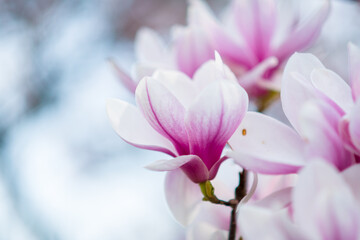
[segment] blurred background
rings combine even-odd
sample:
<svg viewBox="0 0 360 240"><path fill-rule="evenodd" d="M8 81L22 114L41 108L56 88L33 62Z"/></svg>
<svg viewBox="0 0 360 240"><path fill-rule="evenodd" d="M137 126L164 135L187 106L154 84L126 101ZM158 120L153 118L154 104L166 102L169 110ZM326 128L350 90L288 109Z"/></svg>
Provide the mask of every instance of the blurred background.
<svg viewBox="0 0 360 240"><path fill-rule="evenodd" d="M164 174L143 169L144 164L165 157L161 154L137 149L123 142L112 130L105 111L106 100L115 97L133 102L132 95L121 85L107 60L112 57L125 69L130 69L131 64L135 61L133 41L137 30L144 26L153 28L166 36L172 24L185 24L187 0L0 0L0 240L64 240L161 239L184 239L184 229L173 220L167 208L163 191ZM347 42L352 41L360 46L360 10L357 1L334 1L333 10L313 51L330 67L346 78L347 72ZM218 14L227 1L211 0L210 5Z"/></svg>

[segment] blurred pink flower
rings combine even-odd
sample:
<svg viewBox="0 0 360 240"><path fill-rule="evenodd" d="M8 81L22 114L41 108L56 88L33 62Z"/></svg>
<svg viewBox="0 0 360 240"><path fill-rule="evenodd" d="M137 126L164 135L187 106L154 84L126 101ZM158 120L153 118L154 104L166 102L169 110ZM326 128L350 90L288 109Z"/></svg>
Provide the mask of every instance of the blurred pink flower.
<svg viewBox="0 0 360 240"><path fill-rule="evenodd" d="M169 171L181 168L184 172L193 182L198 183L214 178L220 165L225 158L221 158L222 151L231 136L239 125L247 110L248 104L248 97L246 93L236 82L235 76L231 72L221 61L219 55L216 61L208 61L195 73L193 81L183 73L174 71L156 71L152 77L146 77L141 80L136 90L136 101L139 108L120 100L110 100L107 107L112 126L122 139L133 145L141 148L161 151L175 158L171 160L161 160L147 166L147 168L158 171Z"/></svg>
<svg viewBox="0 0 360 240"><path fill-rule="evenodd" d="M295 51L299 51L310 45L318 36L330 10L330 4L329 0L313 1L313 3L318 3L315 10L311 14L307 14L305 17L300 14L300 9L298 1L270 0L263 1L259 0L233 0L224 15L225 17L223 23L219 23L206 5L201 0L193 0L192 5L193 10L189 12L190 18L196 19L197 24L206 31L213 46L220 54L224 60L239 78L239 82L247 91L252 96L262 95L266 89L272 89L279 90L279 78L277 70Z"/></svg>
<svg viewBox="0 0 360 240"><path fill-rule="evenodd" d="M192 77L196 70L206 61L213 58L214 49L218 51L226 63L236 75L240 84L246 89L251 96L258 96L266 93L268 89L279 90L279 71L277 71L292 53L308 47L318 36L330 10L330 4L328 0L320 0L316 10L304 17L300 15L299 7L295 1L273 0L262 1L258 0L233 0L224 13L225 18L223 22L218 21L206 3L200 0L191 0L188 10L188 26L175 26L172 30L171 42L168 48L157 33L149 29L143 29L139 31L136 41L136 51L139 60L135 65L134 80L118 68L120 78L130 90L134 90L137 83L143 76L150 76L157 68L177 69Z"/></svg>
<svg viewBox="0 0 360 240"><path fill-rule="evenodd" d="M295 54L291 57L286 66L282 82L281 97L284 113L296 131L284 124L263 114L248 112L238 129L229 141L235 151L229 154L243 167L260 173L275 174L295 173L313 157L319 157L332 164L341 171L359 161L360 126L360 102L357 98L357 88L359 80L360 52L355 46L350 45L350 74L352 81L352 89L335 73L325 68L317 58L310 54ZM246 135L242 134L246 128Z"/></svg>
<svg viewBox="0 0 360 240"><path fill-rule="evenodd" d="M253 204L241 205L239 212L239 225L244 238L249 240L266 239L291 240L332 240L339 239L356 240L360 239L360 189L358 186L358 177L360 173L360 165L355 165L340 173L332 166L323 161L313 161L299 172L298 184L294 188L291 195L285 190L277 193L272 197Z"/></svg>

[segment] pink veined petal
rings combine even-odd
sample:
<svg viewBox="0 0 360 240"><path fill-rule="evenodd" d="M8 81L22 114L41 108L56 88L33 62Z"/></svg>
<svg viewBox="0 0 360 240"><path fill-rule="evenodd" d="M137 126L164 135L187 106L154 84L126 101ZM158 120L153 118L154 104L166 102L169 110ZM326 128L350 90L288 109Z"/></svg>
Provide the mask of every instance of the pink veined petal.
<svg viewBox="0 0 360 240"><path fill-rule="evenodd" d="M168 206L177 221L184 226L188 226L194 219L199 211L200 204L202 201L202 194L198 185L194 183L186 176L182 170L178 169L173 171L168 172L165 179L165 194Z"/></svg>
<svg viewBox="0 0 360 240"><path fill-rule="evenodd" d="M342 170L350 166L353 162L351 154L344 148L343 143L338 132L338 124L341 117L335 110L321 102L315 101L309 101L301 108L299 117L300 129L299 133L307 143L306 148L306 153L308 157L319 157L332 164L340 170Z"/></svg>
<svg viewBox="0 0 360 240"><path fill-rule="evenodd" d="M349 121L349 132L353 143L356 147L359 152L360 150L360 101L359 99L355 105L355 106L350 114Z"/></svg>
<svg viewBox="0 0 360 240"><path fill-rule="evenodd" d="M255 67L242 76L240 77L239 81L240 85L244 87L247 90L248 94L250 90L255 91L251 89L253 89L257 84L257 86L262 88L267 89L267 87L266 82L270 82L268 81L263 81L262 83L263 76L267 71L277 66L278 65L278 61L275 57L271 57L266 59L260 63ZM250 96L251 95L255 94L252 92L250 92ZM267 85L270 86L270 84Z"/></svg>
<svg viewBox="0 0 360 240"><path fill-rule="evenodd" d="M183 29L178 29L176 36L174 48L175 50L176 60L178 69L186 74L191 77L201 65L213 57L214 48L209 41L206 34L204 30L198 26L190 26Z"/></svg>
<svg viewBox="0 0 360 240"><path fill-rule="evenodd" d="M173 143L179 155L189 154L188 139L184 124L185 112L185 108L173 94L162 84L157 79L146 77L140 81L135 94L137 103L144 115L146 119L154 129Z"/></svg>
<svg viewBox="0 0 360 240"><path fill-rule="evenodd" d="M349 117L350 116L346 115L344 117L343 116L339 122L339 134L341 138L346 149L349 151L357 154L360 155L360 149L357 149L357 148L354 144L350 134L349 126L350 124Z"/></svg>
<svg viewBox="0 0 360 240"><path fill-rule="evenodd" d="M216 19L211 10L204 1L198 0L192 0L189 9L188 16L188 20L190 25L195 25L203 28L207 35L207 38L210 39L212 45L226 60L238 63L250 68L256 64L256 58L254 54L246 46L242 46L239 44L237 44L235 40L231 38L230 34L223 30L219 23Z"/></svg>
<svg viewBox="0 0 360 240"><path fill-rule="evenodd" d="M351 43L349 43L348 48L349 56L350 80L352 88L352 95L355 102L359 97L360 95L360 48Z"/></svg>
<svg viewBox="0 0 360 240"><path fill-rule="evenodd" d="M322 239L336 240L339 239L358 240L360 236L359 226L360 228L360 212L359 203L357 203L348 188L342 188L335 191L328 190L321 193L318 197L314 199L315 223L317 234Z"/></svg>
<svg viewBox="0 0 360 240"><path fill-rule="evenodd" d="M262 61L264 59L268 57L269 50L271 39L275 29L276 19L276 5L274 0L265 1L253 0L247 0L243 1L234 1L233 9L234 13L235 22L238 27L239 34L243 35L248 45L256 55L258 61Z"/></svg>
<svg viewBox="0 0 360 240"><path fill-rule="evenodd" d="M176 156L176 151L174 147L169 140L164 137L154 130L149 124L136 107L126 102L117 99L113 99L108 101L107 106L107 112L113 128L116 132L122 139L130 144L140 148L159 151L166 153L172 156Z"/></svg>
<svg viewBox="0 0 360 240"><path fill-rule="evenodd" d="M229 143L234 151L226 154L230 157L233 157L235 161L245 168L256 172L268 174L278 174L295 173L305 162L303 153L304 145L299 135L291 128L277 120L260 113L252 112L248 112L240 125L229 141Z"/></svg>
<svg viewBox="0 0 360 240"><path fill-rule="evenodd" d="M317 89L341 108L345 112L349 112L353 105L353 100L351 94L351 90L348 84L339 76L335 73L327 69L314 69L311 75L311 80L315 88Z"/></svg>
<svg viewBox="0 0 360 240"><path fill-rule="evenodd" d="M248 104L248 97L245 91L237 84L225 82L216 82L211 84L202 91L188 111L186 115L185 122L190 144L190 153L197 155L203 160L208 169L211 169L212 167L219 159L223 149L226 143L240 123L247 110Z"/></svg>
<svg viewBox="0 0 360 240"><path fill-rule="evenodd" d="M189 177L189 179L195 183L200 183L209 180L209 172L207 168L203 162L198 156L194 155L183 155L170 160L159 160L152 163L146 166L147 169L157 171L170 171L175 170L181 168L185 174Z"/></svg>
<svg viewBox="0 0 360 240"><path fill-rule="evenodd" d="M274 51L274 55L278 58L280 62L284 61L287 58L295 51L299 51L310 45L318 36L321 32L322 26L330 12L330 0L324 0L323 5L315 12L310 16L309 16L302 22L288 35L289 37Z"/></svg>
<svg viewBox="0 0 360 240"><path fill-rule="evenodd" d="M137 84L130 76L126 73L112 60L109 61L116 73L120 81L130 92L135 93L135 91Z"/></svg>
<svg viewBox="0 0 360 240"><path fill-rule="evenodd" d="M314 69L323 69L324 67L320 61L314 56L310 54L295 53L289 60L285 68L282 80L281 95L281 100L283 109L286 116L294 128L299 132L299 125L298 121L299 115L299 109L304 103L313 98L317 98L316 94L314 91L314 87L311 83L311 74Z"/></svg>
<svg viewBox="0 0 360 240"><path fill-rule="evenodd" d="M300 225L303 230L313 234L314 239L324 239L319 237L319 220L323 220L323 228L334 220L333 218L340 217L335 215L326 219L323 215L327 212L322 209L319 209L321 205L325 203L322 199L324 194L331 192L341 195L344 194L344 199L351 197L350 191L342 177L333 166L327 164L323 161L313 161L306 166L300 173L297 185L293 191L293 196L294 218L295 223ZM331 207L326 210L332 212ZM343 220L348 221L345 219L339 218L339 221ZM336 238L339 239L348 239L346 238Z"/></svg>

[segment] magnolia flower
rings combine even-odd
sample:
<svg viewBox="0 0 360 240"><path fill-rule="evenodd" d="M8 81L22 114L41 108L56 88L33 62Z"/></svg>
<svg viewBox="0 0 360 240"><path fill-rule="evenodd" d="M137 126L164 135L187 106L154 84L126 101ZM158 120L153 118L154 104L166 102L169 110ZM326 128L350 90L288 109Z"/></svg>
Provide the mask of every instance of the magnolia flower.
<svg viewBox="0 0 360 240"><path fill-rule="evenodd" d="M236 132L229 142L235 151L228 154L241 165L246 168L260 173L275 174L294 173L307 163L309 158L319 157L336 166L341 171L359 161L360 125L360 102L358 93L360 61L360 50L350 44L350 78L352 82L352 89L335 73L325 68L317 58L310 54L294 54L290 59L285 69L284 76L282 81L281 98L284 112L294 129L274 119L258 113L248 113Z"/></svg>
<svg viewBox="0 0 360 240"><path fill-rule="evenodd" d="M300 9L295 0L269 0L265 1L255 0L233 0L230 5L224 13L225 18L223 22L218 21L206 3L200 0L191 0L188 10L188 26L173 26L169 47L153 30L143 29L139 31L136 41L136 52L139 60L135 65L135 75L133 79L119 68L117 68L120 78L128 88L134 91L138 82L142 77L151 75L158 68L175 69L181 71L191 77L202 64L213 57L214 50L218 50L225 62L237 76L239 82L248 92L252 96L258 96L266 93L267 89L279 90L279 71L277 71L292 53L308 47L319 35L321 28L329 13L329 0L319 0L314 11L309 15L310 9L304 17L300 13Z"/></svg>
<svg viewBox="0 0 360 240"><path fill-rule="evenodd" d="M328 15L330 8L330 4L328 0L310 1L319 3L310 15L310 7L304 17L300 13L300 8L297 1L268 0L264 1L258 0L232 0L224 15L224 20L222 23L217 20L205 3L199 0L193 0L189 14L189 19L196 25L200 26L206 33L214 49L218 50L225 62L236 74L239 79L239 83L247 90L249 94L257 96L264 93L264 89L271 88L278 90L279 86L274 82L278 73L277 70L282 64L293 52L301 50L308 46L316 39L320 32L322 26Z"/></svg>
<svg viewBox="0 0 360 240"><path fill-rule="evenodd" d="M278 193L269 200L241 206L239 213L239 223L244 239L253 240L261 239L296 240L335 240L339 239L354 240L360 240L360 189L358 186L358 177L360 173L360 165L355 165L340 173L331 165L323 161L314 161L305 167L299 174L298 183L294 188L291 195L284 191L280 194Z"/></svg>
<svg viewBox="0 0 360 240"><path fill-rule="evenodd" d="M174 158L169 160L161 160L147 166L150 170L163 171L170 171L180 168L193 182L198 183L213 179L218 171L219 166L226 158L221 156L224 147L231 136L239 125L248 108L248 98L246 92L239 86L230 70L223 65L219 56L217 56L217 62L211 61L204 64L195 74L192 80L182 73L174 71L156 71L152 77L146 77L142 79L137 87L135 95L138 108L121 100L110 100L107 107L109 117L113 127L120 137L129 143L140 148L160 151L168 154Z"/></svg>

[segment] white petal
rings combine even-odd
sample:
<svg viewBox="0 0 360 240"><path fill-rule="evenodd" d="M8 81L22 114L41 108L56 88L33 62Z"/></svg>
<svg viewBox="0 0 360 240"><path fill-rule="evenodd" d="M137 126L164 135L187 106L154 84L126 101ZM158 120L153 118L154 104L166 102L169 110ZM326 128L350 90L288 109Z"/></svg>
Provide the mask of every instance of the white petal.
<svg viewBox="0 0 360 240"><path fill-rule="evenodd" d="M107 106L107 112L112 125L117 134L123 139L127 142L133 145L141 148L155 150L164 152L174 156L176 151L170 141L161 135L152 128L142 115L138 109L134 106L126 102L117 99L113 99L108 101Z"/></svg>
<svg viewBox="0 0 360 240"><path fill-rule="evenodd" d="M237 162L242 166L248 169L261 173L277 174L278 173L289 173L296 172L298 168L304 164L304 157L303 153L304 145L299 135L292 129L279 121L260 113L252 112L248 112L239 127L229 141L229 143L235 153L230 153L227 155L234 157Z"/></svg>
<svg viewBox="0 0 360 240"><path fill-rule="evenodd" d="M193 220L197 214L199 210L199 205L202 201L202 194L198 185L189 180L189 178L184 174L182 170L178 169L173 171L168 172L165 179L165 194L168 206L176 220L180 223L185 226L189 225Z"/></svg>
<svg viewBox="0 0 360 240"><path fill-rule="evenodd" d="M311 79L314 86L317 89L338 105L344 112L349 112L353 105L353 101L350 88L348 84L340 77L335 73L327 69L315 69L311 75Z"/></svg>
<svg viewBox="0 0 360 240"><path fill-rule="evenodd" d="M314 87L311 83L311 74L314 69L323 69L324 67L318 59L314 56L310 54L306 54L294 53L289 60L285 68L282 80L281 97L282 104L284 112L290 122L294 128L298 131L299 129L298 116L299 118L299 110L304 103L311 99L315 97L316 99L316 93L314 93Z"/></svg>

